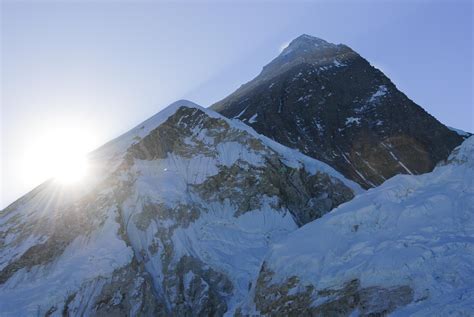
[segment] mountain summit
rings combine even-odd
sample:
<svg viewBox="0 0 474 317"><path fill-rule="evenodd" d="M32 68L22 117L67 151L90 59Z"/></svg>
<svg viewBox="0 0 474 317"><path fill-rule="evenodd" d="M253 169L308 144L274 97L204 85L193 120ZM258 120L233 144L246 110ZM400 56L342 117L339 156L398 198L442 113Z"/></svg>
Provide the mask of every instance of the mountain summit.
<svg viewBox="0 0 474 317"><path fill-rule="evenodd" d="M331 53L337 52L338 49L342 49L345 47L342 45L338 45L330 43L322 39L304 34L303 34L290 42L287 47L284 48L276 60L281 59L286 59L286 61L290 61L295 58L305 58L308 60L312 57L314 61L322 61L321 55L324 53ZM319 58L315 55L319 54Z"/></svg>
<svg viewBox="0 0 474 317"><path fill-rule="evenodd" d="M452 149L461 143L464 138L447 128L405 95L380 71L347 46L332 44L320 39L303 34L294 40L252 80L224 99L210 107L228 117L244 121L258 132L287 146L298 149L305 154L329 164L346 176L367 188L376 186L398 173L417 174L431 171L437 163L448 156Z"/></svg>

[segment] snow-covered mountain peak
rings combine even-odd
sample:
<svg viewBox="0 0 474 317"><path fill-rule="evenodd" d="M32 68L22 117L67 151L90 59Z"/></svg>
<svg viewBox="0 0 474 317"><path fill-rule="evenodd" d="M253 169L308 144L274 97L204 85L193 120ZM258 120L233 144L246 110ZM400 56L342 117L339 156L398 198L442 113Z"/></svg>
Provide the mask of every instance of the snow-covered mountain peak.
<svg viewBox="0 0 474 317"><path fill-rule="evenodd" d="M291 41L287 47L282 51L281 56L285 56L291 53L296 53L301 52L299 53L309 52L331 47L335 47L336 45L319 38L305 34L303 34Z"/></svg>
<svg viewBox="0 0 474 317"><path fill-rule="evenodd" d="M272 243L350 199L361 190L359 186L343 177L331 167L260 135L244 123L229 119L188 101L177 101L131 130L91 154L90 158L101 174L94 183L88 184L86 191L65 201L50 184L42 185L0 213L0 307L2 316L114 315L149 316L172 315L220 315L233 312L249 290L249 284L257 275L262 258Z"/></svg>

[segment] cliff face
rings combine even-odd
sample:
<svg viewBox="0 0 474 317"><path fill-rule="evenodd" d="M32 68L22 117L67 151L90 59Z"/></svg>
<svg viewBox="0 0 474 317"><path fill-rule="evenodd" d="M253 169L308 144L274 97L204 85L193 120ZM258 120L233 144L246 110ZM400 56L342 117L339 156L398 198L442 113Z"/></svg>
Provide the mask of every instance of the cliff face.
<svg viewBox="0 0 474 317"><path fill-rule="evenodd" d="M231 121L215 113L181 100L128 133L92 153L93 177L74 187L68 188L49 181L1 212L0 297L2 316L69 315L73 316L86 315L178 316L187 315L220 316L227 312L231 313L247 295L250 285L257 275L261 261L270 244L302 225L322 216L338 205L353 198L360 188L327 165L278 144L257 134L243 123Z"/></svg>
<svg viewBox="0 0 474 317"><path fill-rule="evenodd" d="M289 147L298 149L305 154L327 163L349 178L367 188L376 186L397 174L419 174L431 171L438 162L446 158L453 149L462 142L463 138L442 124L402 93L385 75L348 47L344 45L335 45L314 37L304 35L296 39L255 78L221 101L211 107L225 116L242 120L260 133Z"/></svg>

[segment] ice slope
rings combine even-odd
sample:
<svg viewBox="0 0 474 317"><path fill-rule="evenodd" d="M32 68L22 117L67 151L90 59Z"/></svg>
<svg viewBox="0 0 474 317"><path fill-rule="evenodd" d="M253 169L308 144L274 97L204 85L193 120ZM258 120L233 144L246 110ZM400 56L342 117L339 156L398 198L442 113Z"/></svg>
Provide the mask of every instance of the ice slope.
<svg viewBox="0 0 474 317"><path fill-rule="evenodd" d="M400 175L342 205L325 216L308 224L291 234L282 242L274 244L265 260L265 270L274 274L258 291L254 299L260 300L260 307L265 307L279 297L271 298L270 285L284 285L292 277L297 277L298 283L292 290L297 293L310 285L315 288L311 293L312 306L320 310L336 305L342 306L335 293L327 290L341 290L352 281L360 281L359 290L378 288L388 290L406 286L412 290L404 295L412 296L410 302L397 307L394 299L390 308L390 292L380 303L371 303L386 313L393 310L392 316L468 316L474 314L474 137L470 137L462 145L455 149L447 161L435 168L433 172L418 176ZM344 313L365 314L370 312L355 300ZM289 299L278 303L277 307L293 305ZM351 290L355 298L362 298L362 292Z"/></svg>
<svg viewBox="0 0 474 317"><path fill-rule="evenodd" d="M129 315L152 316L175 314L180 315L196 311L206 314L231 314L245 297L259 270L262 259L270 245L298 227L295 214L303 202L322 213L362 191L358 185L344 178L329 166L259 135L243 123L230 120L187 101L178 101L122 136L108 143L89 156L95 172L90 179L71 187L62 187L51 179L4 210L0 212L0 316L70 315L74 316L105 315ZM292 186L298 188L295 195Z"/></svg>
<svg viewBox="0 0 474 317"><path fill-rule="evenodd" d="M452 131L456 132L459 135L465 138L467 138L471 136L473 134L453 127L449 127L448 125L448 128Z"/></svg>

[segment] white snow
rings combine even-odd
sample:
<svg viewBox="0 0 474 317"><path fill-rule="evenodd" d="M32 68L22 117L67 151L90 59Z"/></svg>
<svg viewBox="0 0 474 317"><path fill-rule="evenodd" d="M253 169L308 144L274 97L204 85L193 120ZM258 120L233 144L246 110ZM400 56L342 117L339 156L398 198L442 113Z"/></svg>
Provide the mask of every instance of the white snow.
<svg viewBox="0 0 474 317"><path fill-rule="evenodd" d="M354 123L359 124L361 119L356 117L349 117L347 118L346 119L345 126L346 124L346 126Z"/></svg>
<svg viewBox="0 0 474 317"><path fill-rule="evenodd" d="M347 65L343 63L338 61L339 60L334 60L333 63L335 67L342 67L347 66Z"/></svg>
<svg viewBox="0 0 474 317"><path fill-rule="evenodd" d="M398 160L399 165L403 167L406 172L413 175L413 172L412 174L411 170L408 169L403 162L399 161Z"/></svg>
<svg viewBox="0 0 474 317"><path fill-rule="evenodd" d="M280 99L278 107L278 113L281 113L282 111L282 103Z"/></svg>
<svg viewBox="0 0 474 317"><path fill-rule="evenodd" d="M234 117L236 119L242 116L248 108L250 106L248 106L244 108L238 115Z"/></svg>
<svg viewBox="0 0 474 317"><path fill-rule="evenodd" d="M386 148L390 155L408 174L413 174L406 166L403 162L399 160L397 156L393 153L391 149L391 145L389 143L388 145L383 142L381 144Z"/></svg>
<svg viewBox="0 0 474 317"><path fill-rule="evenodd" d="M256 121L258 114L256 113L247 121L250 123L255 123L257 120Z"/></svg>
<svg viewBox="0 0 474 317"><path fill-rule="evenodd" d="M455 128L448 126L448 130L449 128L450 130L455 132L459 135L464 137L468 137L472 134L471 133L464 131L460 129Z"/></svg>
<svg viewBox="0 0 474 317"><path fill-rule="evenodd" d="M129 263L133 254L131 248L127 247L126 243L118 237L117 233L119 226L114 217L115 210L111 210L110 215L103 226L89 237L79 236L69 245L61 256L48 266L35 266L29 271L22 269L16 272L13 277L0 286L1 316L35 316L39 307L43 313L54 304L63 302L69 292L77 291L83 282L99 277L107 277L116 269Z"/></svg>
<svg viewBox="0 0 474 317"><path fill-rule="evenodd" d="M303 102L305 102L309 100L312 96L312 94L307 95L303 96L302 96L298 98L297 102L305 101Z"/></svg>
<svg viewBox="0 0 474 317"><path fill-rule="evenodd" d="M313 284L317 289L336 288L353 279L361 279L362 287L375 286L385 287L407 285L414 289L414 302L395 312L394 316L418 315L423 316L469 315L473 313L474 300L474 137L471 137L455 150L446 164L437 167L433 172L418 176L400 175L342 205L330 213L290 234L284 242L275 244L266 260L270 269L277 273L272 281L276 283L294 275L300 277L302 285Z"/></svg>
<svg viewBox="0 0 474 317"><path fill-rule="evenodd" d="M385 85L381 85L377 88L379 89L369 98L369 103L372 103L376 101L387 93L388 91L387 87Z"/></svg>
<svg viewBox="0 0 474 317"><path fill-rule="evenodd" d="M192 254L219 271L224 272L230 277L234 285L234 295L230 304L231 310L235 309L237 304L244 299L248 292L249 283L257 276L263 258L271 244L278 241L297 228L289 212L276 212L270 205L272 199L267 198L267 202L261 210L250 211L237 218L233 217L236 208L225 204L213 204L211 213L203 215L187 229L177 229L173 237L173 242L178 258L185 254Z"/></svg>

